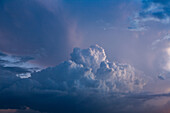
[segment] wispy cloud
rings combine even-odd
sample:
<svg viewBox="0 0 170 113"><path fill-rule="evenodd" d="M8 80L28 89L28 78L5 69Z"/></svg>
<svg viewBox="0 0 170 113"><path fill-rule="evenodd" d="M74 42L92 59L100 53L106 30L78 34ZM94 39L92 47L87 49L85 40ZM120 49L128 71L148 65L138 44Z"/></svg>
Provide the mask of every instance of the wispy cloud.
<svg viewBox="0 0 170 113"><path fill-rule="evenodd" d="M152 51L153 51L157 52L155 54L156 59L157 57L157 62L159 62L158 64L161 72L160 73L158 76L159 79L164 80L170 78L169 76L170 72L169 74L170 70L170 58L169 60L170 54L170 34L166 34L165 36L158 39L154 41L153 40L152 47Z"/></svg>
<svg viewBox="0 0 170 113"><path fill-rule="evenodd" d="M169 14L170 1L168 0L164 1L164 0L163 1L159 0L143 0L142 3L142 9L138 12L136 12L135 16L130 19L130 25L129 29L133 31L141 31L146 30L147 22L151 22L152 21L161 23L165 24L169 24L170 22L170 12Z"/></svg>
<svg viewBox="0 0 170 113"><path fill-rule="evenodd" d="M0 65L1 69L10 71L17 74L17 76L23 78L25 74L26 75L29 75L29 76L26 77L30 77L30 74L31 73L42 69L42 67L38 65L31 63L30 61L34 59L32 57L16 56L6 54L2 53L0 53Z"/></svg>

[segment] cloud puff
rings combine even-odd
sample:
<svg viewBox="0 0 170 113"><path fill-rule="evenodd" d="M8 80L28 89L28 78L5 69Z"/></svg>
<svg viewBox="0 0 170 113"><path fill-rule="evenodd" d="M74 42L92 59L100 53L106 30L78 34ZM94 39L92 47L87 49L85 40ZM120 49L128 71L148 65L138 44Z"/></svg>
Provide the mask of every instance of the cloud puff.
<svg viewBox="0 0 170 113"><path fill-rule="evenodd" d="M130 19L131 21L129 29L133 31L142 31L147 29L146 25L144 23L151 21L158 22L165 24L169 24L170 22L170 11L169 13L170 1L168 0L143 0L142 3L142 10L137 13L136 13L134 17Z"/></svg>
<svg viewBox="0 0 170 113"><path fill-rule="evenodd" d="M112 63L107 60L105 52L103 48L97 45L93 46L89 47L91 48L85 49L75 48L71 54L71 59L60 64L55 67L45 69L40 72L33 73L31 78L25 80L25 83L28 83L25 88L21 88L22 89L26 89L26 88L31 89L33 88L38 90L42 89L46 89L66 91L83 90L92 90L108 92L124 92L124 93L136 91L142 89L145 84L145 83L138 75L137 77L137 73L135 70L131 65L127 64L116 63ZM16 88L20 86L24 82L20 81L14 85ZM30 87L30 84L34 84L32 85ZM13 88L13 86L10 87Z"/></svg>
<svg viewBox="0 0 170 113"><path fill-rule="evenodd" d="M91 47L87 49L83 49L83 50L79 48L74 48L73 53L71 53L71 60L75 62L77 64L82 64L83 66L89 68L87 67L92 68L93 73L94 72L98 71L97 70L100 66L101 62L106 61L107 61L106 59L106 55L104 49L101 47L97 45L93 46L91 46Z"/></svg>

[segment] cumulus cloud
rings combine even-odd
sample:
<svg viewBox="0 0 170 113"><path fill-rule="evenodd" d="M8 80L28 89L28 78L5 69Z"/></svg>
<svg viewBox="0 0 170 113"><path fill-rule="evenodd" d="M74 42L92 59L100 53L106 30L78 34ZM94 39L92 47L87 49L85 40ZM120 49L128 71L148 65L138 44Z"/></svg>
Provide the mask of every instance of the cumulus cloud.
<svg viewBox="0 0 170 113"><path fill-rule="evenodd" d="M71 53L71 60L75 62L77 64L81 64L85 67L93 68L92 69L93 73L94 72L98 71L97 70L100 66L101 62L106 61L107 61L106 59L106 55L104 49L101 47L97 45L95 46L91 46L91 47L87 49L83 49L83 50L79 48L75 48L73 51L73 53Z"/></svg>
<svg viewBox="0 0 170 113"><path fill-rule="evenodd" d="M138 75L138 74L132 66L128 64L124 64L112 62L109 62L106 56L105 52L103 48L97 45L93 46L89 47L91 48L85 49L75 48L71 54L71 59L60 64L55 67L48 68L43 70L39 72L32 73L32 77L28 79L25 80L25 85L27 82L27 85L19 89L31 89L33 88L37 90L43 89L47 89L65 91L69 91L71 92L75 90L77 91L82 90L91 90L109 92L122 92L126 93L141 90L145 84L145 82ZM17 89L17 87L21 86L24 81L20 81L13 85L8 89L13 88Z"/></svg>
<svg viewBox="0 0 170 113"><path fill-rule="evenodd" d="M139 13L136 13L134 17L130 19L131 23L129 24L131 24L129 28L130 30L135 31L142 31L147 29L146 25L145 24L145 23L150 21L159 22L165 24L169 24L170 22L170 12L169 14L170 1L168 0L164 1L166 0L143 0L142 3L142 7L141 11L137 12Z"/></svg>
<svg viewBox="0 0 170 113"><path fill-rule="evenodd" d="M54 113L57 112L67 113L69 112L80 113L94 112L99 113L108 112L106 113L115 112L121 113L130 110L126 108L130 105L135 106L134 102L127 96L133 93L135 94L144 87L145 83L143 80L144 78L140 77L134 67L128 64L124 64L115 62L109 62L107 58L106 54L103 48L97 45L96 45L86 49L75 48L71 54L70 60L64 62L54 67L50 67L41 71L37 72L31 73L31 78L29 73L27 73L21 77L18 77L13 73L4 70L0 72L0 109L7 109L11 108L16 109L21 109L26 106L37 111Z"/></svg>

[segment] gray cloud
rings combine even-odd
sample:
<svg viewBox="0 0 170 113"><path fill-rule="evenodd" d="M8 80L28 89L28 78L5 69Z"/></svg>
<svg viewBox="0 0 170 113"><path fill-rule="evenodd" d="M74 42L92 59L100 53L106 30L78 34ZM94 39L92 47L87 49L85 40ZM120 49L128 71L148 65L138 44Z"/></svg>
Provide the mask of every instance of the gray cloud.
<svg viewBox="0 0 170 113"><path fill-rule="evenodd" d="M13 74L16 74L16 76L22 78L26 78L30 77L32 72L38 71L42 69L42 67L34 64L30 62L30 61L34 59L35 58L24 56L15 56L7 54L1 53L0 54L0 70L2 71L2 75L0 76L4 76L3 71L5 72L9 72Z"/></svg>
<svg viewBox="0 0 170 113"><path fill-rule="evenodd" d="M36 69L41 68L41 67L37 65L30 62L31 61L35 59L33 57L21 56L16 56L8 54L1 53L3 54L1 55L0 56L0 65L5 68L22 68L29 71L34 71L34 69Z"/></svg>

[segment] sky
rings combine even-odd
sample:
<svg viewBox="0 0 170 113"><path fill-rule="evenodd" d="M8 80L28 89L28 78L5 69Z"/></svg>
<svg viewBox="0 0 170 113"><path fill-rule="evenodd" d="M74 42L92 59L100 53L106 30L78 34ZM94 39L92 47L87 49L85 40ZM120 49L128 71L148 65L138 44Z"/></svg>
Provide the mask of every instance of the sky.
<svg viewBox="0 0 170 113"><path fill-rule="evenodd" d="M7 0L1 0L0 3L0 113L12 112L10 113L31 112L35 113L42 112L52 113L59 112L92 112L101 113L105 112L112 113L136 113L145 112L151 113L160 112L169 113L170 99L170 89L169 85L170 81L170 0Z"/></svg>

